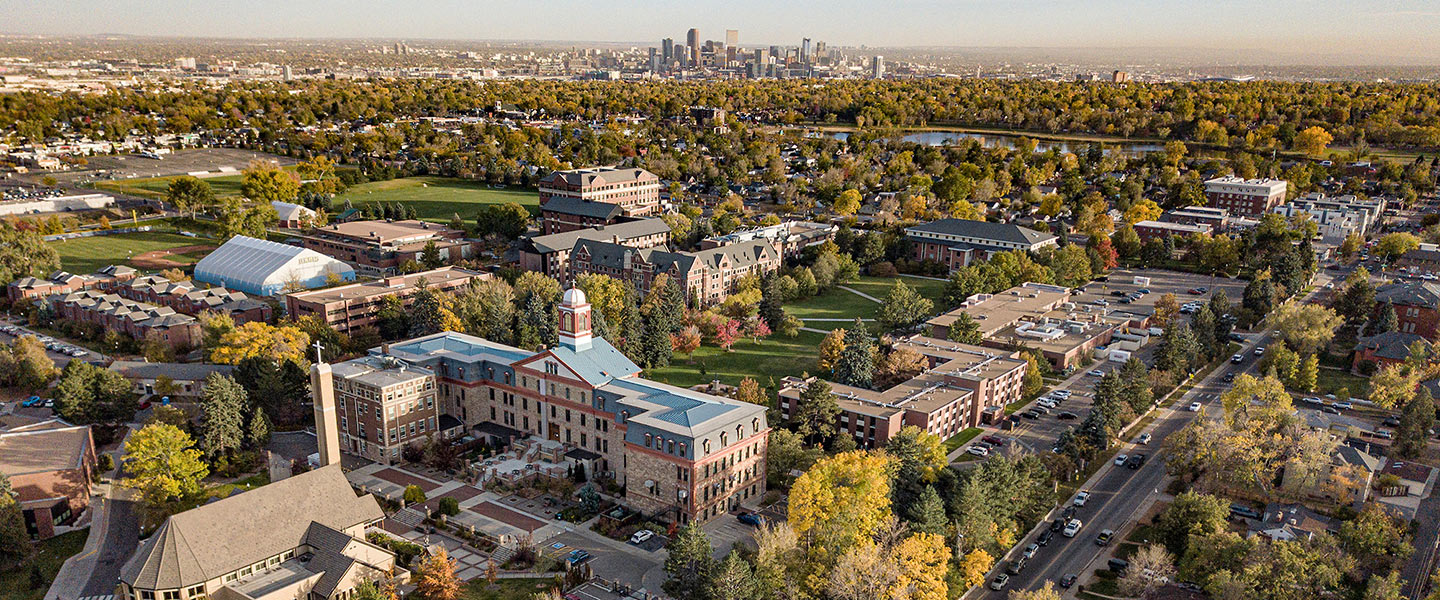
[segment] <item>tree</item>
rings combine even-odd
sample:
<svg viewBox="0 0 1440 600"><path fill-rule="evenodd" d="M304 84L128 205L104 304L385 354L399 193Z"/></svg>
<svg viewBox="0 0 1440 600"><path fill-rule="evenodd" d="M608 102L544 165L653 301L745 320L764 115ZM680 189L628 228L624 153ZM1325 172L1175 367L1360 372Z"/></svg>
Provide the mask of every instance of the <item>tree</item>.
<svg viewBox="0 0 1440 600"><path fill-rule="evenodd" d="M1008 596L1008 600L1061 600L1061 595L1054 587L1053 582L1047 581L1040 589L1024 591L1016 590L1012 590Z"/></svg>
<svg viewBox="0 0 1440 600"><path fill-rule="evenodd" d="M699 525L692 522L681 528L668 546L668 555L663 567L668 577L662 585L663 592L679 600L706 600L716 566L713 557L713 548L707 535Z"/></svg>
<svg viewBox="0 0 1440 600"><path fill-rule="evenodd" d="M994 561L993 557L983 549L975 549L963 555L959 562L958 568L961 583L967 588L982 585L985 581L985 577Z"/></svg>
<svg viewBox="0 0 1440 600"><path fill-rule="evenodd" d="M1322 127L1317 125L1298 132L1293 139L1292 145L1294 149L1310 155L1322 155L1326 148L1333 140L1333 136Z"/></svg>
<svg viewBox="0 0 1440 600"><path fill-rule="evenodd" d="M1077 287L1090 281L1093 276L1091 261L1084 247L1072 244L1060 249L1054 253L1050 265L1054 272L1055 283L1068 287Z"/></svg>
<svg viewBox="0 0 1440 600"><path fill-rule="evenodd" d="M924 356L907 348L897 348L886 354L877 369L874 381L875 386L879 389L886 389L910 379L917 375L926 368L927 362Z"/></svg>
<svg viewBox="0 0 1440 600"><path fill-rule="evenodd" d="M791 419L795 425L797 433L807 440L828 440L835 432L835 420L839 417L840 409L828 382L817 378L807 384L796 403Z"/></svg>
<svg viewBox="0 0 1440 600"><path fill-rule="evenodd" d="M138 491L148 507L157 509L171 502L190 497L200 492L203 479L209 472L190 436L174 426L161 423L155 423L146 426L132 434L124 446L124 462L128 477L120 483Z"/></svg>
<svg viewBox="0 0 1440 600"><path fill-rule="evenodd" d="M59 372L43 346L35 336L25 335L14 340L10 346L0 349L0 381L4 381L7 385L13 385L25 391L39 390L47 386Z"/></svg>
<svg viewBox="0 0 1440 600"><path fill-rule="evenodd" d="M424 268L428 270L437 269L444 265L444 260L441 256L436 242L433 239L428 241L422 249L420 261Z"/></svg>
<svg viewBox="0 0 1440 600"><path fill-rule="evenodd" d="M1310 354L1302 362L1297 372L1293 383L1293 387L1298 390L1304 392L1313 392L1317 384L1318 374L1318 354Z"/></svg>
<svg viewBox="0 0 1440 600"><path fill-rule="evenodd" d="M244 171L242 176L241 195L253 202L268 206L273 202L289 202L297 197L299 190L299 182L295 176L282 170L275 163L257 161Z"/></svg>
<svg viewBox="0 0 1440 600"><path fill-rule="evenodd" d="M825 590L826 596L840 600L866 600L889 597L900 578L899 566L887 553L887 549L877 544L867 544L848 549L841 554L829 574L829 580Z"/></svg>
<svg viewBox="0 0 1440 600"><path fill-rule="evenodd" d="M12 281L23 276L32 276L43 277L60 269L59 255L54 245L45 242L41 234L33 229L18 229L12 221L0 221L0 281Z"/></svg>
<svg viewBox="0 0 1440 600"><path fill-rule="evenodd" d="M416 592L426 600L459 600L462 596L463 585L456 573L454 562L448 555L447 551L442 547L421 561L416 568L415 578Z"/></svg>
<svg viewBox="0 0 1440 600"><path fill-rule="evenodd" d="M1229 513L1229 505L1224 499L1190 490L1177 495L1175 499L1156 519L1156 528L1159 539L1175 556L1182 556L1186 553L1191 536L1205 536L1224 531Z"/></svg>
<svg viewBox="0 0 1440 600"><path fill-rule="evenodd" d="M166 200L181 213L189 213L193 220L198 211L214 202L215 196L209 183L192 176L183 176L171 180L167 188Z"/></svg>
<svg viewBox="0 0 1440 600"><path fill-rule="evenodd" d="M1336 329L1343 323L1343 319L1329 308L1321 305L1304 303L1297 300L1291 300L1276 308L1270 317L1270 324L1274 327L1290 348L1301 354L1313 354L1324 349L1333 337Z"/></svg>
<svg viewBox="0 0 1440 600"><path fill-rule="evenodd" d="M974 345L979 345L983 340L978 322L966 312L960 312L947 330L947 338L952 341Z"/></svg>
<svg viewBox="0 0 1440 600"><path fill-rule="evenodd" d="M25 523L24 516L18 501L18 494L13 490L10 480L4 473L0 473L0 567L9 568L20 563L31 555L33 548Z"/></svg>
<svg viewBox="0 0 1440 600"><path fill-rule="evenodd" d="M429 335L443 331L459 331L466 327L450 308L451 297L445 296L425 285L422 277L410 308L410 335L415 336Z"/></svg>
<svg viewBox="0 0 1440 600"><path fill-rule="evenodd" d="M412 485L405 486L402 499L407 505L412 504L424 503L427 499L424 490L417 485Z"/></svg>
<svg viewBox="0 0 1440 600"><path fill-rule="evenodd" d="M834 368L840 361L845 348L845 342L846 330L842 328L836 328L825 336L819 346L819 355L818 368L823 372L833 372Z"/></svg>
<svg viewBox="0 0 1440 600"><path fill-rule="evenodd" d="M493 235L505 240L513 240L518 238L528 230L531 213L520 204L513 202L508 202L500 205L490 205L481 210L477 218L477 233L482 237Z"/></svg>
<svg viewBox="0 0 1440 600"><path fill-rule="evenodd" d="M906 518L914 531L939 535L943 536L947 531L949 523L943 502L933 486L926 486L916 502L911 506Z"/></svg>
<svg viewBox="0 0 1440 600"><path fill-rule="evenodd" d="M874 369L874 345L862 322L857 318L854 327L845 333L844 347L834 368L834 377L837 382L845 385L866 388L871 385Z"/></svg>
<svg viewBox="0 0 1440 600"><path fill-rule="evenodd" d="M929 317L934 307L932 301L922 296L912 288L901 281L897 279L880 308L877 320L886 327L892 329L910 328L923 321Z"/></svg>
<svg viewBox="0 0 1440 600"><path fill-rule="evenodd" d="M822 452L819 448L807 445L801 435L784 428L773 428L770 433L766 458L767 474L767 481L771 486L779 488L788 488L791 473L795 471L803 471L809 468Z"/></svg>
<svg viewBox="0 0 1440 600"><path fill-rule="evenodd" d="M745 376L740 382L737 388L736 399L740 401L763 406L768 404L768 400L764 394L758 382L753 377Z"/></svg>
<svg viewBox="0 0 1440 600"><path fill-rule="evenodd" d="M750 566L739 552L732 550L720 563L715 569L713 579L709 586L709 594L705 597L711 600L755 600L757 596L757 584Z"/></svg>
<svg viewBox="0 0 1440 600"><path fill-rule="evenodd" d="M1148 199L1142 199L1133 204L1124 213L1124 220L1128 226L1141 221L1152 221L1158 219L1163 212L1159 205L1153 201Z"/></svg>
<svg viewBox="0 0 1440 600"><path fill-rule="evenodd" d="M82 361L71 361L62 372L54 391L57 410L64 419L79 423L109 422L127 420L133 416L138 407L129 381L117 372L103 369Z"/></svg>
<svg viewBox="0 0 1440 600"><path fill-rule="evenodd" d="M252 321L222 335L210 352L210 360L218 364L236 365L246 358L253 357L263 357L277 361L292 361L303 364L307 362L306 351L310 341L309 336L295 326L288 325L274 326L258 321Z"/></svg>
<svg viewBox="0 0 1440 600"><path fill-rule="evenodd" d="M256 406L252 412L248 424L246 435L246 439L249 447L257 449L265 447L269 443L271 436L271 423L263 408Z"/></svg>
<svg viewBox="0 0 1440 600"><path fill-rule="evenodd" d="M840 193L835 201L832 209L837 215L844 216L854 215L860 208L861 204L861 196L859 191L854 189L846 189Z"/></svg>
<svg viewBox="0 0 1440 600"><path fill-rule="evenodd" d="M1163 328L1167 328L1173 323L1180 313L1180 306L1178 299L1174 293L1164 293L1156 302L1154 306L1154 314L1151 321L1157 326Z"/></svg>
<svg viewBox="0 0 1440 600"><path fill-rule="evenodd" d="M1362 237L1357 233L1351 233L1342 242L1339 248L1339 253L1344 260L1348 260L1354 257L1359 251L1364 241Z"/></svg>
<svg viewBox="0 0 1440 600"><path fill-rule="evenodd" d="M1411 250L1418 248L1420 241L1415 235L1404 232L1385 234L1376 243L1373 250L1378 255L1389 262L1393 262Z"/></svg>
<svg viewBox="0 0 1440 600"><path fill-rule="evenodd" d="M1181 324L1167 327L1161 337L1160 345L1155 358L1155 367L1161 370L1176 373L1183 373L1188 371L1197 353L1197 346L1193 333L1188 325Z"/></svg>
<svg viewBox="0 0 1440 600"><path fill-rule="evenodd" d="M1400 418L1400 426L1396 429L1393 450L1398 457L1406 459L1418 458L1426 450L1429 436L1428 431L1434 426L1436 410L1435 403L1427 388L1422 386L1415 389L1413 397L1405 403Z"/></svg>
<svg viewBox="0 0 1440 600"><path fill-rule="evenodd" d="M205 390L201 405L205 420L203 426L202 445L209 456L213 458L225 453L233 452L240 449L245 438L244 418L243 414L249 404L246 390L230 376L212 372L206 377Z"/></svg>
<svg viewBox="0 0 1440 600"><path fill-rule="evenodd" d="M947 550L944 536L934 533L918 532L902 540L893 551L894 560L898 567L899 576L890 594L891 598L906 598L910 600L947 600L947 588L945 580L950 554Z"/></svg>
<svg viewBox="0 0 1440 600"><path fill-rule="evenodd" d="M1367 327L1367 333L1372 336L1390 332L1397 330L1399 326L1398 315L1392 302L1388 300L1373 315Z"/></svg>
<svg viewBox="0 0 1440 600"><path fill-rule="evenodd" d="M1161 545L1152 544L1142 548L1130 558L1130 565L1119 582L1120 591L1127 597L1144 598L1173 579L1176 573L1174 556Z"/></svg>
<svg viewBox="0 0 1440 600"><path fill-rule="evenodd" d="M796 480L792 487L787 521L797 534L813 536L822 547L828 546L834 554L853 547L890 517L889 460L884 454L861 451L852 451L829 457L818 462Z"/></svg>

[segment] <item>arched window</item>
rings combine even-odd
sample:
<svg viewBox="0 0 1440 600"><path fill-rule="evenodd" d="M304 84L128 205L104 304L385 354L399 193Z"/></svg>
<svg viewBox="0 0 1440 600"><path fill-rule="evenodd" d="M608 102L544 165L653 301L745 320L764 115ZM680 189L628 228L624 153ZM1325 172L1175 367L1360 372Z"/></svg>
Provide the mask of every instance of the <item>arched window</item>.
<svg viewBox="0 0 1440 600"><path fill-rule="evenodd" d="M645 436L645 446L648 448L652 446L652 435L648 433Z"/></svg>
<svg viewBox="0 0 1440 600"><path fill-rule="evenodd" d="M575 331L574 326L574 319L573 314L566 312L563 316L563 320L561 330L571 332Z"/></svg>

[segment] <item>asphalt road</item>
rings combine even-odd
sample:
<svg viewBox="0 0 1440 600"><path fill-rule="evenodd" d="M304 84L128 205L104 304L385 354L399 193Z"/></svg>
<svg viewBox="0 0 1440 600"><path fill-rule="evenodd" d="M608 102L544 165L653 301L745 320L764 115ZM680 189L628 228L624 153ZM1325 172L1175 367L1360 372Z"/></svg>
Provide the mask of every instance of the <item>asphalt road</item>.
<svg viewBox="0 0 1440 600"><path fill-rule="evenodd" d="M101 548L93 570L79 597L102 596L114 594L120 571L124 564L138 548L139 540L139 528L135 502L130 500L111 499L105 540Z"/></svg>
<svg viewBox="0 0 1440 600"><path fill-rule="evenodd" d="M1096 535L1107 528L1122 536L1139 519L1151 496L1162 491L1166 481L1164 440L1203 413L1217 419L1222 412L1218 398L1230 386L1222 381L1225 373L1252 370L1257 362L1253 349L1268 344L1271 330L1267 328L1257 334L1247 335L1240 352L1245 358L1241 364L1223 363L1171 406L1175 409L1163 408L1148 430L1154 437L1148 447L1146 463L1139 469L1133 470L1111 463L1103 466L1085 490L1091 493L1089 500L1075 515L1085 524L1074 539L1057 535L1029 561L1022 573L1012 577L1003 591L989 590L990 578L976 597L1005 600L1010 590L1031 590L1040 588L1048 581L1057 582L1067 574L1076 574L1083 583L1093 569L1106 567L1100 558L1107 553L1095 544ZM1322 272L1315 279L1316 290L1306 300L1312 300L1334 274ZM1204 412L1190 412L1187 408L1191 402L1202 402ZM1120 446L1118 453L1131 453L1136 446L1127 442ZM1060 508L1049 514L1047 521L1058 517ZM1002 572L1004 560L989 576ZM1032 535L1019 545L1023 546L1034 540Z"/></svg>

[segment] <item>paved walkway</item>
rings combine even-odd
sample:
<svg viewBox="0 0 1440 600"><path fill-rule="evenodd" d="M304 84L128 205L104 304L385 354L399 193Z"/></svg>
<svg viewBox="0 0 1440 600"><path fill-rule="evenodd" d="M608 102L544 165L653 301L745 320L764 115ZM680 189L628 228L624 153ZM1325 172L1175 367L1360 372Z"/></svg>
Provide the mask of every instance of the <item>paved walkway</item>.
<svg viewBox="0 0 1440 600"><path fill-rule="evenodd" d="M873 302L878 303L882 303L883 301L879 299L860 291L850 287L841 285L839 288L853 293Z"/></svg>
<svg viewBox="0 0 1440 600"><path fill-rule="evenodd" d="M898 274L898 276L903 277L936 281L950 281L946 278L920 275L913 274Z"/></svg>

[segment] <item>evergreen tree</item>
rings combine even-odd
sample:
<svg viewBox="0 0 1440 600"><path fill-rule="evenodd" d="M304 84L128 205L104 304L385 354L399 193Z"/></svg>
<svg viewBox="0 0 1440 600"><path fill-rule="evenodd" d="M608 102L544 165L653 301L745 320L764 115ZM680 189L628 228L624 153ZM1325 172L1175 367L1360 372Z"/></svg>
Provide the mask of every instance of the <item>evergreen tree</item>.
<svg viewBox="0 0 1440 600"><path fill-rule="evenodd" d="M18 499L7 476L0 472L0 566L7 569L29 557L33 549Z"/></svg>
<svg viewBox="0 0 1440 600"><path fill-rule="evenodd" d="M911 529L917 532L944 535L948 527L948 520L945 509L944 504L934 486L926 486L917 499L909 508L909 512L906 516L911 525Z"/></svg>
<svg viewBox="0 0 1440 600"><path fill-rule="evenodd" d="M1218 353L1218 349L1222 347L1222 341L1216 339L1216 320L1208 304L1202 306L1192 315L1191 326L1196 342L1198 350L1205 359L1213 359Z"/></svg>
<svg viewBox="0 0 1440 600"><path fill-rule="evenodd" d="M1420 386L1416 391L1411 400L1404 405L1400 419L1400 424L1395 433L1394 451L1397 457L1407 459L1418 458L1427 448L1428 431L1435 423L1435 403L1427 388Z"/></svg>
<svg viewBox="0 0 1440 600"><path fill-rule="evenodd" d="M444 265L444 262L440 255L437 244L434 240L429 240L423 248L421 255L420 262L427 270L436 269Z"/></svg>
<svg viewBox="0 0 1440 600"><path fill-rule="evenodd" d="M719 564L715 569L712 582L710 582L708 600L755 600L759 597L759 589L751 567L738 551L732 550Z"/></svg>
<svg viewBox="0 0 1440 600"><path fill-rule="evenodd" d="M779 329L784 319L785 315L776 285L777 277L773 272L764 276L761 283L762 296L758 309L759 317L765 321L772 331Z"/></svg>
<svg viewBox="0 0 1440 600"><path fill-rule="evenodd" d="M247 392L236 380L229 376L211 372L206 379L205 391L201 404L204 421L202 428L202 445L207 455L213 458L222 454L239 450L245 438L244 413L248 404Z"/></svg>
<svg viewBox="0 0 1440 600"><path fill-rule="evenodd" d="M554 307L549 305L536 294L529 294L522 307L517 333L523 347L533 350L543 347L554 346L558 340L558 335Z"/></svg>
<svg viewBox="0 0 1440 600"><path fill-rule="evenodd" d="M863 323L857 318L853 328L847 331L844 338L845 346L834 368L835 379L839 383L857 387L868 388L871 384L873 376L875 347Z"/></svg>
<svg viewBox="0 0 1440 600"><path fill-rule="evenodd" d="M1387 300L1370 321L1367 334L1371 336L1398 330L1398 315L1394 307L1393 302Z"/></svg>
<svg viewBox="0 0 1440 600"><path fill-rule="evenodd" d="M247 441L251 448L264 448L270 440L271 436L271 425L268 417L263 408L257 406L253 411L250 418L247 430Z"/></svg>
<svg viewBox="0 0 1440 600"><path fill-rule="evenodd" d="M1155 367L1161 370L1179 373L1187 372L1196 353L1197 348L1194 336L1189 326L1184 324L1170 326L1164 331L1156 357Z"/></svg>
<svg viewBox="0 0 1440 600"><path fill-rule="evenodd" d="M668 547L668 556L663 567L668 577L662 585L663 592L678 600L708 600L710 587L716 566L713 557L713 548L706 534L698 524L692 522L681 528Z"/></svg>
<svg viewBox="0 0 1440 600"><path fill-rule="evenodd" d="M444 299L434 290L422 284L418 287L409 311L410 315L410 328L409 335L415 337L434 334L446 330L446 317L449 312L444 303Z"/></svg>
<svg viewBox="0 0 1440 600"><path fill-rule="evenodd" d="M791 416L791 421L794 425L797 433L811 443L826 441L836 433L835 422L839 415L840 409L829 384L822 379L817 378L808 384L802 393ZM801 376L808 379L808 374Z"/></svg>
<svg viewBox="0 0 1440 600"><path fill-rule="evenodd" d="M1309 354L1302 362L1298 370L1294 379L1294 387L1300 391L1305 392L1313 392L1316 388L1318 376L1318 356L1315 354Z"/></svg>
<svg viewBox="0 0 1440 600"><path fill-rule="evenodd" d="M627 285L624 301L625 305L621 345L622 352L633 361L639 363L645 363L644 333L645 327L634 287Z"/></svg>
<svg viewBox="0 0 1440 600"><path fill-rule="evenodd" d="M978 322L966 312L961 312L951 324L947 331L947 336L949 340L967 344L976 345L980 344L983 340Z"/></svg>
<svg viewBox="0 0 1440 600"><path fill-rule="evenodd" d="M659 316L661 311L655 310L644 321L644 327L641 337L641 348L646 368L662 368L669 365L672 358L673 351L668 330L668 320Z"/></svg>

